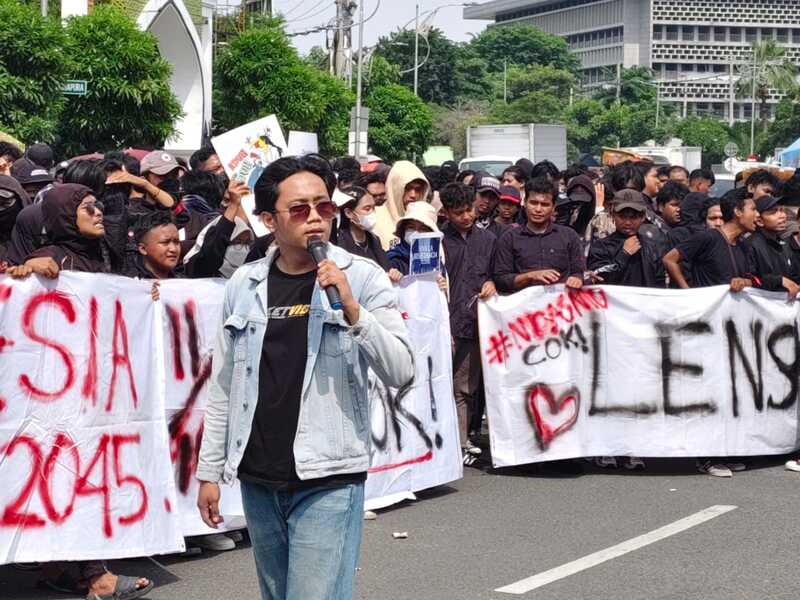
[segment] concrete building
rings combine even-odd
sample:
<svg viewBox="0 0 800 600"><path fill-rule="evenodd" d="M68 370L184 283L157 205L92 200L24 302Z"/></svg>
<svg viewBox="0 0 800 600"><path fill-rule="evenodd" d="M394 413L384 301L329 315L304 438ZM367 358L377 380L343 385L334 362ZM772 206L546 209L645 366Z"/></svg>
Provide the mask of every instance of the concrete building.
<svg viewBox="0 0 800 600"><path fill-rule="evenodd" d="M733 89L740 65L749 59L751 42L773 38L786 47L793 61L800 64L800 0L496 0L463 9L466 19L493 19L497 26L520 23L529 24L564 38L581 60L583 81L586 86L616 83L619 67L645 66L653 69L662 102L676 103L683 114L713 114L730 121L750 119L752 105L748 98L736 98ZM770 99L771 108L780 98L774 93Z"/></svg>
<svg viewBox="0 0 800 600"><path fill-rule="evenodd" d="M212 114L212 97L213 19L214 3L201 0L110 0L113 4L125 11L137 22L140 28L155 35L162 57L172 65L171 87L181 106L185 116L176 124L177 136L167 142L166 148L173 150L194 150L201 146L204 135L210 133ZM62 19L74 15L86 15L91 4L90 0L62 0Z"/></svg>

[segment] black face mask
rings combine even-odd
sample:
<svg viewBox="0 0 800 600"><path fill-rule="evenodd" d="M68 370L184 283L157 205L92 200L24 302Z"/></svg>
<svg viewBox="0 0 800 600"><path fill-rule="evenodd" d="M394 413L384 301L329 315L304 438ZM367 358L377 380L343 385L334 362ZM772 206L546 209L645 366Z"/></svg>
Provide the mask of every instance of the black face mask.
<svg viewBox="0 0 800 600"><path fill-rule="evenodd" d="M164 180L160 183L158 187L162 190L170 194L177 203L180 197L180 183L178 179L170 177L170 178Z"/></svg>

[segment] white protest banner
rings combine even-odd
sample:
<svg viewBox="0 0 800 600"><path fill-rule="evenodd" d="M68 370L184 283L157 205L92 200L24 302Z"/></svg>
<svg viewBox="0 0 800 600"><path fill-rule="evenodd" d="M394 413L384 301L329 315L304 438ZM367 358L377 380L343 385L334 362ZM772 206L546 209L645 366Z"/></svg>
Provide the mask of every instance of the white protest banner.
<svg viewBox="0 0 800 600"><path fill-rule="evenodd" d="M63 273L52 283L32 277L19 282L0 276L0 496L0 563L61 560L108 559L183 551L183 539L175 513L177 499L171 471L163 401L157 378L158 356L153 338L155 310L150 295L150 283L130 279L83 274Z"/></svg>
<svg viewBox="0 0 800 600"><path fill-rule="evenodd" d="M749 290L735 295L725 286L678 291L604 286L569 292L560 287L532 287L510 296L495 298L479 306L479 319L493 464L503 466L587 456L697 457L784 454L798 449L798 393L800 389L800 303L786 301L785 295Z"/></svg>
<svg viewBox="0 0 800 600"><path fill-rule="evenodd" d="M0 563L61 560L112 559L183 551L183 536L210 533L197 516L195 472L215 336L219 325L224 288L223 280L162 281L159 303L151 301L151 283L119 277L64 272L52 283L33 277L20 281L0 277L0 456L0 545ZM462 476L452 385L447 304L433 280L419 279L400 290L401 308L406 316L417 362L417 380L412 387L399 391L376 386L371 389L373 456L367 483L367 499L382 507L419 490L450 482ZM220 509L229 530L245 526L238 484L223 490Z"/></svg>
<svg viewBox="0 0 800 600"><path fill-rule="evenodd" d="M262 171L270 163L287 154L287 146L285 138L275 115L271 115L251 122L213 138L211 141L227 174L231 178L245 183L252 190Z"/></svg>
<svg viewBox="0 0 800 600"><path fill-rule="evenodd" d="M399 289L399 307L405 318L415 356L416 377L412 386L399 390L388 388L372 376L370 386L372 457L365 491L367 508L379 508L413 496L413 492L447 483L461 478L463 473L452 382L452 354L447 302L432 274L424 277L406 279Z"/></svg>
<svg viewBox="0 0 800 600"><path fill-rule="evenodd" d="M181 520L181 530L185 536L201 535L245 527L241 497L237 480L233 489L225 488L220 501L220 514L225 518L217 531L207 527L200 518L196 503L199 484L195 476L202 434L204 409L206 404L214 341L220 323L225 281L221 279L200 279L189 282L175 279L162 281L160 287L160 306L163 310L162 327L164 359L161 363L164 369L164 393L170 445L170 457L173 466L178 498L178 514Z"/></svg>

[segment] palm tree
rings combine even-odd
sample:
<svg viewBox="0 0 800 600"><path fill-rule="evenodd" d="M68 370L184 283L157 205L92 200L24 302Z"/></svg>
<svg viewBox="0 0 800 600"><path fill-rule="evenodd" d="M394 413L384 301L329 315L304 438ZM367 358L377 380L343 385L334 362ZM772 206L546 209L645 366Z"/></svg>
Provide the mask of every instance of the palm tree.
<svg viewBox="0 0 800 600"><path fill-rule="evenodd" d="M765 132L768 127L767 115L769 94L773 89L783 93L788 93L798 88L797 76L798 72L797 66L787 57L785 48L772 39L768 39L761 42L753 42L752 51L748 64L739 64L739 79L737 85L737 94L741 97L751 97L759 103L759 111L762 127Z"/></svg>

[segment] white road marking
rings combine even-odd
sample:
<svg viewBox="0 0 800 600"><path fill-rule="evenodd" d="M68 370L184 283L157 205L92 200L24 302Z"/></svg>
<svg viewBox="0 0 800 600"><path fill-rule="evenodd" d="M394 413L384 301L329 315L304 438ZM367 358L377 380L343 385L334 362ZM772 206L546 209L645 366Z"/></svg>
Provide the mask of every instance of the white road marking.
<svg viewBox="0 0 800 600"><path fill-rule="evenodd" d="M738 506L726 505L715 505L652 531L554 568L495 590L497 592L520 595L562 579L667 538L731 511L735 510Z"/></svg>

